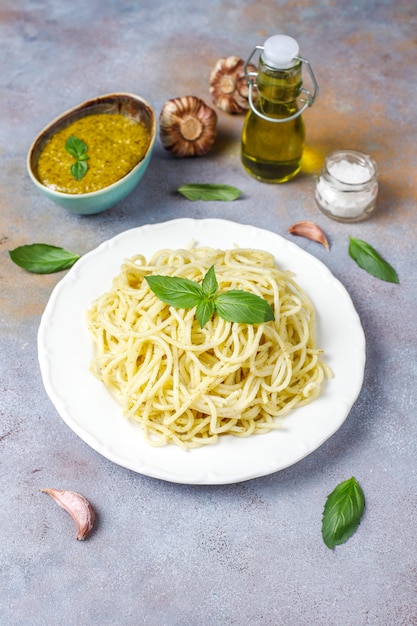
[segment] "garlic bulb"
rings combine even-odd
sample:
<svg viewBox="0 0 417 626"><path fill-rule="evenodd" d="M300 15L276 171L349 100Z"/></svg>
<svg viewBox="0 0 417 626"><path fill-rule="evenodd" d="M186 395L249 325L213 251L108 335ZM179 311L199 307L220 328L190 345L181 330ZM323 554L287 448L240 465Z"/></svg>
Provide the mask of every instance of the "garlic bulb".
<svg viewBox="0 0 417 626"><path fill-rule="evenodd" d="M235 55L219 59L210 75L210 91L214 104L225 112L233 114L238 114L246 112L249 108L248 97L248 87L244 70L244 61ZM256 72L255 66L249 64L247 68L249 72Z"/></svg>
<svg viewBox="0 0 417 626"><path fill-rule="evenodd" d="M185 96L168 100L163 107L159 117L161 143L165 149L180 157L205 155L212 147L216 137L217 113L202 100L194 96Z"/></svg>

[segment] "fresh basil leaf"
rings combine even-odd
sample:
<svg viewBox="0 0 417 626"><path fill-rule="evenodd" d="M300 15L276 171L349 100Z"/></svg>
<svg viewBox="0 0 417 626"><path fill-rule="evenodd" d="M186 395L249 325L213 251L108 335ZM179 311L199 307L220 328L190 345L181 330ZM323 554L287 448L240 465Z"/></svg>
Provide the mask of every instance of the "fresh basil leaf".
<svg viewBox="0 0 417 626"><path fill-rule="evenodd" d="M78 181L82 179L86 173L88 169L88 165L86 161L84 160L77 160L76 162L72 164L70 169L73 176Z"/></svg>
<svg viewBox="0 0 417 626"><path fill-rule="evenodd" d="M40 274L47 274L69 269L80 257L80 256L67 251L62 248L45 244L38 243L21 246L9 252L10 257L14 263L30 272Z"/></svg>
<svg viewBox="0 0 417 626"><path fill-rule="evenodd" d="M215 273L214 266L211 266L204 277L201 286L203 293L206 298L213 298L216 294L219 288L217 280Z"/></svg>
<svg viewBox="0 0 417 626"><path fill-rule="evenodd" d="M274 313L267 301L256 295L240 290L231 290L217 295L218 283L215 274L214 266L212 266L205 275L201 284L185 278L155 275L145 277L150 288L160 300L177 308L189 308L196 307L196 317L202 329L215 312L226 321L252 324L270 321L274 319Z"/></svg>
<svg viewBox="0 0 417 626"><path fill-rule="evenodd" d="M73 135L71 135L67 140L65 144L65 148L68 153L75 158L78 159L87 152L87 144L82 140Z"/></svg>
<svg viewBox="0 0 417 626"><path fill-rule="evenodd" d="M179 192L188 199L193 201L200 200L209 200L232 201L238 198L242 193L238 188L228 185L209 183L204 184L185 184L178 188L178 192Z"/></svg>
<svg viewBox="0 0 417 626"><path fill-rule="evenodd" d="M382 280L399 284L399 279L395 270L388 262L384 260L372 246L362 240L350 237L349 250L349 254L351 257L359 266L370 274Z"/></svg>
<svg viewBox="0 0 417 626"><path fill-rule="evenodd" d="M196 317L201 329L203 328L213 315L215 310L215 308L212 300L203 299L199 302L196 308Z"/></svg>
<svg viewBox="0 0 417 626"><path fill-rule="evenodd" d="M324 542L329 548L333 548L337 545L344 543L356 530L360 523L363 513L365 504L365 500L363 492L360 486L354 477L351 478L339 484L327 498L324 508L322 523L322 535Z"/></svg>
<svg viewBox="0 0 417 626"><path fill-rule="evenodd" d="M215 309L219 316L227 321L234 322L252 324L265 322L274 320L274 314L273 310L267 301L255 294L249 293L242 290L231 290L219 294L213 299Z"/></svg>
<svg viewBox="0 0 417 626"><path fill-rule="evenodd" d="M67 140L65 144L65 148L68 153L76 159L70 168L71 173L74 178L79 181L84 177L88 169L87 161L90 157L86 154L88 148L86 143L72 134Z"/></svg>
<svg viewBox="0 0 417 626"><path fill-rule="evenodd" d="M186 278L165 276L156 275L154 276L146 276L145 278L148 284L151 289L159 299L168 304L177 308L191 308L198 305L203 297L201 286L197 283Z"/></svg>

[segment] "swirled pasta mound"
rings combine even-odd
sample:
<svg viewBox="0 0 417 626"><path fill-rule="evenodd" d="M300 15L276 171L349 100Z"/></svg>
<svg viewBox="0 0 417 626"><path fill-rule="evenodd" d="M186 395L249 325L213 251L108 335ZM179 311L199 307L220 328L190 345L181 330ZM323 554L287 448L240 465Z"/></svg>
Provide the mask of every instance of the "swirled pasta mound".
<svg viewBox="0 0 417 626"><path fill-rule="evenodd" d="M264 251L238 248L224 251L203 247L195 247L188 250L159 250L149 262L140 254L125 261L110 290L94 301L87 314L88 326L95 343L95 353L90 369L120 402L125 417L140 422L145 437L151 445L176 444L187 449L213 443L225 434L243 437L279 428L281 420L291 409L305 405L318 396L325 378L332 375L320 357L323 351L315 347L313 306L306 295L295 282L290 272L277 269L272 255ZM150 289L144 277L150 275L178 276L200 282L213 264L220 291L239 289L256 294L269 302L275 313L275 321L252 325L228 322L216 315L201 329L195 317L195 309L176 309L162 302Z"/></svg>

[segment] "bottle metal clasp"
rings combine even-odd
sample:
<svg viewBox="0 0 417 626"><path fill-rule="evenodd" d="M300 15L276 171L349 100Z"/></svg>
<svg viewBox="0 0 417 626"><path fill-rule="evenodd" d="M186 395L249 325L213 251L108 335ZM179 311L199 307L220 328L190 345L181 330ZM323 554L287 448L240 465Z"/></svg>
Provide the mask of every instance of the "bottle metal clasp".
<svg viewBox="0 0 417 626"><path fill-rule="evenodd" d="M259 72L248 71L248 65L257 51L264 51L264 46L256 45L244 65L244 71L248 87L248 102L251 109L257 116L267 121L277 123L281 123L290 121L300 116L307 108L312 106L317 97L319 91L319 87L310 64L308 60L300 56L293 56L295 60L299 61L305 65L311 78L313 88L312 92L301 86L300 90L307 98L300 98L300 103L303 105L293 115L283 118L274 118L266 115L256 108L253 98L253 89L257 87L256 78Z"/></svg>

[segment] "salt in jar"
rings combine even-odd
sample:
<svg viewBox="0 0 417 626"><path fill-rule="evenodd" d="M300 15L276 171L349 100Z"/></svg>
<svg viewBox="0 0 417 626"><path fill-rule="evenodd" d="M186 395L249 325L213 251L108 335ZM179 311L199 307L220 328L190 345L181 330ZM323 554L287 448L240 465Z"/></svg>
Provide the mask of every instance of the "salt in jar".
<svg viewBox="0 0 417 626"><path fill-rule="evenodd" d="M369 216L375 207L378 190L377 169L375 161L370 156L360 152L351 150L332 152L324 161L322 170L316 185L315 198L319 208L327 217L343 222L354 222L362 220Z"/></svg>

